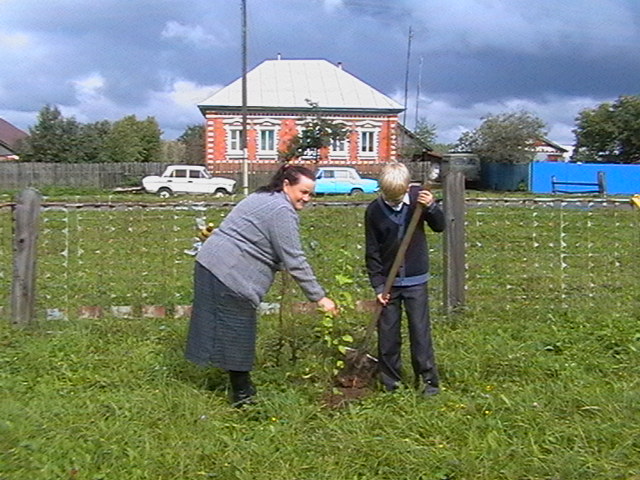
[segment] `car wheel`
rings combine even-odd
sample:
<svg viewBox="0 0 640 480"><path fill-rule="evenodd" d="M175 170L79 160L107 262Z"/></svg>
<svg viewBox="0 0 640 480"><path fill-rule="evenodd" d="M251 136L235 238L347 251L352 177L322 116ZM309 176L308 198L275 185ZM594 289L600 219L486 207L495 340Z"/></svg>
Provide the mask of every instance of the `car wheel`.
<svg viewBox="0 0 640 480"><path fill-rule="evenodd" d="M215 189L214 196L218 198L222 197L227 194L227 192L226 190L222 188Z"/></svg>
<svg viewBox="0 0 640 480"><path fill-rule="evenodd" d="M166 188L163 188L159 189L157 193L159 197L163 198L167 198L171 197L172 193L172 191L168 188L164 187Z"/></svg>
<svg viewBox="0 0 640 480"><path fill-rule="evenodd" d="M360 195L364 193L362 189L358 188L355 188L351 190L350 195L354 196L356 195Z"/></svg>

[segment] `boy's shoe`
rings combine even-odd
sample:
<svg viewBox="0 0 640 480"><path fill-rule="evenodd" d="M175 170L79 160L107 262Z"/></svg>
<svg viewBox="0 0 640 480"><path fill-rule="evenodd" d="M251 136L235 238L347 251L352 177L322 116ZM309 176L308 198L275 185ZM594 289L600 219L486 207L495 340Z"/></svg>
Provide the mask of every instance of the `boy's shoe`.
<svg viewBox="0 0 640 480"><path fill-rule="evenodd" d="M430 384L426 384L421 394L425 397L429 397L435 395L437 395L440 391L440 389L436 386L434 386Z"/></svg>

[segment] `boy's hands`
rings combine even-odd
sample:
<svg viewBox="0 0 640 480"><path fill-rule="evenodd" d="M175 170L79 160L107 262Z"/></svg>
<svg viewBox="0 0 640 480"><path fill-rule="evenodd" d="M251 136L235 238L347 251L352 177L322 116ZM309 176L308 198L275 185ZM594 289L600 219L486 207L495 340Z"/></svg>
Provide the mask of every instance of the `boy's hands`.
<svg viewBox="0 0 640 480"><path fill-rule="evenodd" d="M376 300L383 306L386 306L388 303L390 299L390 295L389 293L385 294L381 293L376 296Z"/></svg>
<svg viewBox="0 0 640 480"><path fill-rule="evenodd" d="M426 207L428 207L432 205L435 201L435 199L432 193L428 190L421 190L419 193L417 200L418 202Z"/></svg>

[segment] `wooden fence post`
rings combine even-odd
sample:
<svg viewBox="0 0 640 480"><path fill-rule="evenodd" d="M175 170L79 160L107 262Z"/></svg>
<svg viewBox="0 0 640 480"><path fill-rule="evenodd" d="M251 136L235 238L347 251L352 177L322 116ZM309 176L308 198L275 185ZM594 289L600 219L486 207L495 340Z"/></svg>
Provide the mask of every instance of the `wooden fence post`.
<svg viewBox="0 0 640 480"><path fill-rule="evenodd" d="M443 188L444 198L444 210L446 225L444 233L443 289L444 297L443 303L446 313L450 313L465 304L465 178L463 172L451 171L445 175Z"/></svg>
<svg viewBox="0 0 640 480"><path fill-rule="evenodd" d="M40 194L35 189L27 188L19 194L14 211L14 249L13 276L11 298L11 308L12 324L21 325L30 323L35 319L36 257L38 230L41 200Z"/></svg>

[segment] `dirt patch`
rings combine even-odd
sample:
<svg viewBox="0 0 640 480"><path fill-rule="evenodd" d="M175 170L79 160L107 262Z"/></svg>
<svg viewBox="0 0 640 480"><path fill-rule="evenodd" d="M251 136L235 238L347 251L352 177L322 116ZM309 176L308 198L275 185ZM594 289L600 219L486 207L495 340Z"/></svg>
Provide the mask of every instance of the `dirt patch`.
<svg viewBox="0 0 640 480"><path fill-rule="evenodd" d="M322 396L322 405L329 409L340 409L360 400L372 393L372 388L355 388L336 386Z"/></svg>
<svg viewBox="0 0 640 480"><path fill-rule="evenodd" d="M331 391L327 392L323 398L323 405L329 408L341 408L353 402L361 399L372 392L375 384L378 367L377 359L365 352L351 349L347 351L344 361L345 365L335 378Z"/></svg>

